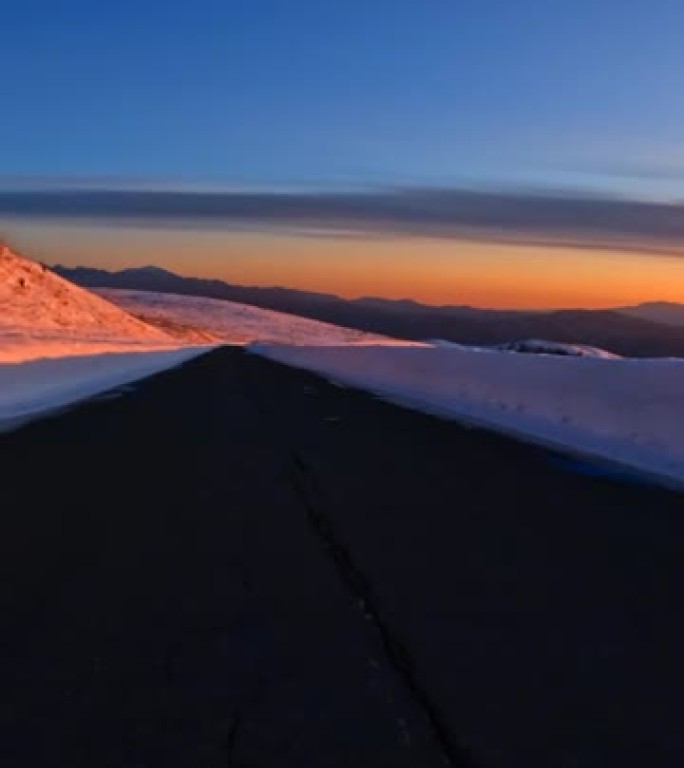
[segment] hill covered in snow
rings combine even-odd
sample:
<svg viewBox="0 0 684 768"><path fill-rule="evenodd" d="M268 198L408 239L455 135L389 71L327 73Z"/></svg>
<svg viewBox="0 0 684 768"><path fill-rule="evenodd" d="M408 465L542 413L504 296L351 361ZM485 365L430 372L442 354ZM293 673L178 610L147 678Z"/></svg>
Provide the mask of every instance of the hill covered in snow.
<svg viewBox="0 0 684 768"><path fill-rule="evenodd" d="M225 300L154 292L114 289L96 289L96 293L144 321L164 329L181 340L215 341L240 344L256 341L298 345L363 344L401 343L381 336L289 314Z"/></svg>
<svg viewBox="0 0 684 768"><path fill-rule="evenodd" d="M619 356L600 348L586 345L564 343L538 339L525 339L497 346L499 350L519 353L576 357L586 357L608 359L617 359Z"/></svg>
<svg viewBox="0 0 684 768"><path fill-rule="evenodd" d="M70 283L42 265L18 255L0 242L0 431L13 428L41 415L182 363L206 350L206 346L178 342L173 336L136 318L103 298Z"/></svg>
<svg viewBox="0 0 684 768"><path fill-rule="evenodd" d="M292 344L341 345L400 343L369 334L303 318L226 301L132 291L104 291L99 295L71 284L42 265L21 257L4 245L0 254L0 431L14 428L41 415L183 363L221 343L245 343L257 340Z"/></svg>
<svg viewBox="0 0 684 768"><path fill-rule="evenodd" d="M18 255L6 245L0 244L0 360L12 361L105 351L145 349L166 347L174 344L173 338L161 329L149 325L102 298L69 282L42 265Z"/></svg>

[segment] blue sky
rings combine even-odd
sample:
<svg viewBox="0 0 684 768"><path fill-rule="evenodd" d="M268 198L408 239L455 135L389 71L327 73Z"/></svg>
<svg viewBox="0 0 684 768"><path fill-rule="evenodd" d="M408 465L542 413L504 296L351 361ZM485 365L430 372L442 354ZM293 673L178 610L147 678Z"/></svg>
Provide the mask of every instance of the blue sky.
<svg viewBox="0 0 684 768"><path fill-rule="evenodd" d="M0 176L83 177L101 176L185 181L211 179L241 184L389 184L516 183L607 187L630 193L684 190L684 47L684 4L679 0L264 0L186 0L97 2L90 0L4 0L0 65L3 75Z"/></svg>

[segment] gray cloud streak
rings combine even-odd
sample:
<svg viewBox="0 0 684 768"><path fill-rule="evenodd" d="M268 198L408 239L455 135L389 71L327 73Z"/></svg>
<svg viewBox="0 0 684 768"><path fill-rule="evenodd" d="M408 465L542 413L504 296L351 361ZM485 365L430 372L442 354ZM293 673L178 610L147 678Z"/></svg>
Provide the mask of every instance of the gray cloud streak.
<svg viewBox="0 0 684 768"><path fill-rule="evenodd" d="M0 216L94 221L114 225L118 223L160 226L245 227L249 229L286 230L313 236L384 236L421 236L445 238L474 237L499 241L566 244L650 250L684 255L684 205L594 197L545 195L520 192L481 192L453 189L406 189L345 193L299 193L125 189L6 189L0 190Z"/></svg>

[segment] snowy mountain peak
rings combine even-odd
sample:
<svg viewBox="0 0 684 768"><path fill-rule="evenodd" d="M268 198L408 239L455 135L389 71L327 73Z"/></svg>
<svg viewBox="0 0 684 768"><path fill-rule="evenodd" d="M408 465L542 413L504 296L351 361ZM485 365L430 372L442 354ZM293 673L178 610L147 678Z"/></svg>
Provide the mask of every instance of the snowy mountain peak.
<svg viewBox="0 0 684 768"><path fill-rule="evenodd" d="M61 278L43 265L25 258L12 251L8 245L0 242L0 352L20 346L47 347L66 343L117 343L125 345L138 344L162 346L171 342L170 337L160 329L152 327L100 297ZM49 349L45 353L52 355Z"/></svg>

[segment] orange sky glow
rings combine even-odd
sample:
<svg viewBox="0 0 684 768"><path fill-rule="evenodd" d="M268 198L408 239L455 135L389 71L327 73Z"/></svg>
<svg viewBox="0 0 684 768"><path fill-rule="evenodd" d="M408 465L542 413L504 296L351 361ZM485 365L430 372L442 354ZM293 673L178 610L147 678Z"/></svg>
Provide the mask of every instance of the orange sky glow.
<svg viewBox="0 0 684 768"><path fill-rule="evenodd" d="M368 295L413 299L432 304L466 304L485 307L531 308L616 306L655 300L684 301L684 256L649 254L614 250L476 242L454 239L331 237L198 230L88 227L49 223L0 225L10 241L27 256L49 262L114 269L152 264L186 275L217 278L238 284L286 286L353 297Z"/></svg>

